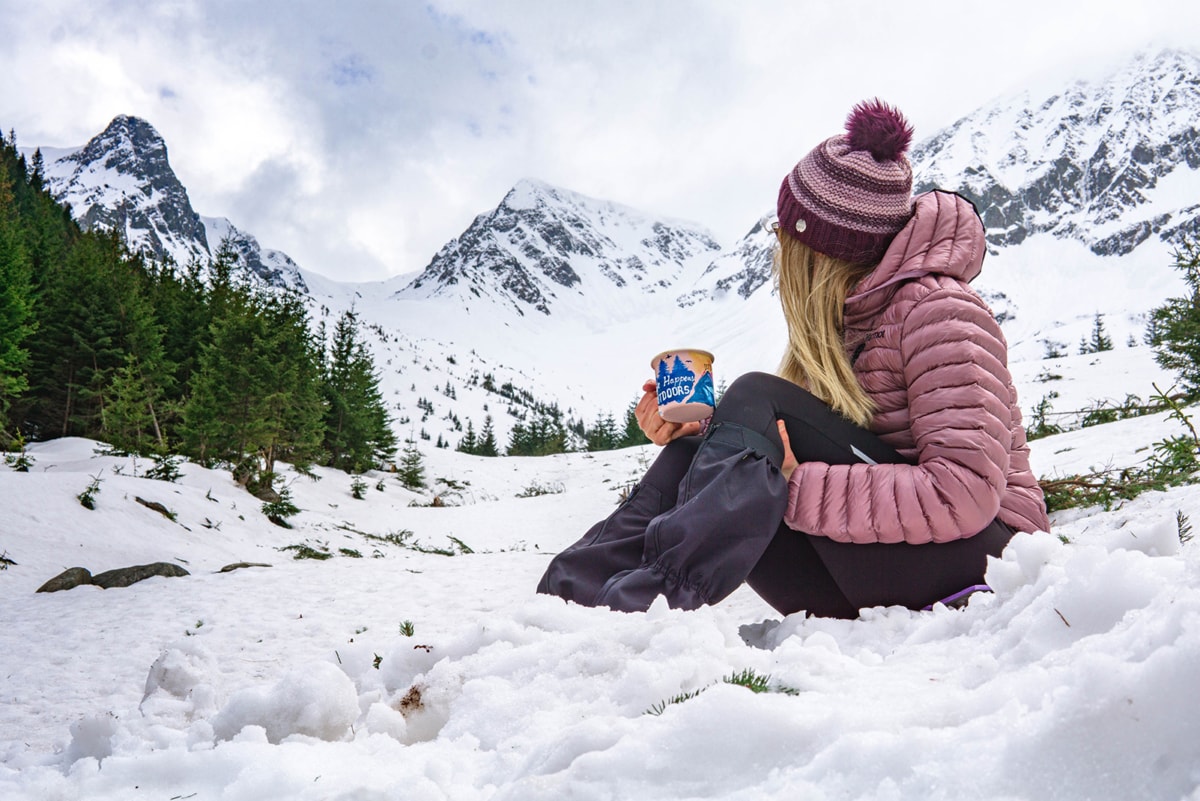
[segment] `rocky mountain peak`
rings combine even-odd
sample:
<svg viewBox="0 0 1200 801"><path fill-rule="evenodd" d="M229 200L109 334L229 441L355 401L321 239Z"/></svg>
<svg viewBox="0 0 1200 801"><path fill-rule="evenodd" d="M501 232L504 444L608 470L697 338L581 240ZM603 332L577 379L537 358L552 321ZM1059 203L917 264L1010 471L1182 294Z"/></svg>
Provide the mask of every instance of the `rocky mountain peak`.
<svg viewBox="0 0 1200 801"><path fill-rule="evenodd" d="M1200 230L1200 198L1177 191L1189 172L1200 168L1200 57L1180 50L1140 55L1102 80L1077 82L1061 92L1037 96L1027 91L986 105L916 147L912 155L919 191L937 186L960 190L980 208L993 247L1015 245L1037 232L1081 241L1099 255L1125 255L1151 237L1173 244Z"/></svg>
<svg viewBox="0 0 1200 801"><path fill-rule="evenodd" d="M46 169L51 188L59 200L70 204L77 220L86 228L104 228L123 232L130 247L158 259L171 258L184 265L195 258L208 258L209 248L205 227L192 207L186 190L170 166L165 142L154 126L139 118L121 114L81 148L64 156Z"/></svg>
<svg viewBox="0 0 1200 801"><path fill-rule="evenodd" d="M122 232L130 248L157 260L170 259L182 267L198 259L202 264L212 258L222 241L229 242L243 270L266 285L302 289L305 285L296 264L283 253L262 249L255 238L223 218L203 218L193 209L187 191L170 165L165 140L149 122L135 116L118 115L104 129L80 148L67 152L46 166L46 176L55 198L70 205L76 220L86 229L101 228Z"/></svg>
<svg viewBox="0 0 1200 801"><path fill-rule="evenodd" d="M486 300L524 315L531 310L548 316L556 306L585 317L606 310L629 308L630 301L668 288L689 265L720 247L706 230L689 223L663 221L622 205L596 199L527 178L517 183L494 210L479 215L463 234L445 246L418 277L396 294L400 297L448 297L459 301L467 307Z"/></svg>
<svg viewBox="0 0 1200 801"><path fill-rule="evenodd" d="M122 174L137 175L153 173L171 172L168 160L165 141L153 126L141 118L125 115L117 115L101 133L91 139L84 147L67 157L68 161L83 165L101 165L106 169Z"/></svg>

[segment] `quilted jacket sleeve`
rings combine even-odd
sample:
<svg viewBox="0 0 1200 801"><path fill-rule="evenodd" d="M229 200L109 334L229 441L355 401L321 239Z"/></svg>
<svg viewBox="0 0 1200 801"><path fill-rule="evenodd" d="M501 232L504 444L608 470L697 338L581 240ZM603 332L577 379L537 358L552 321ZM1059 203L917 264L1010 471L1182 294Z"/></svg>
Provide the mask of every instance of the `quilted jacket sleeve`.
<svg viewBox="0 0 1200 801"><path fill-rule="evenodd" d="M856 465L801 464L791 476L786 521L791 528L845 542L923 543L950 541L978 533L996 516L1004 489L1012 435L1005 344L996 321L981 301L958 289L945 286L933 289L913 305L904 319L897 349L907 390L909 422L917 453L917 465Z"/></svg>

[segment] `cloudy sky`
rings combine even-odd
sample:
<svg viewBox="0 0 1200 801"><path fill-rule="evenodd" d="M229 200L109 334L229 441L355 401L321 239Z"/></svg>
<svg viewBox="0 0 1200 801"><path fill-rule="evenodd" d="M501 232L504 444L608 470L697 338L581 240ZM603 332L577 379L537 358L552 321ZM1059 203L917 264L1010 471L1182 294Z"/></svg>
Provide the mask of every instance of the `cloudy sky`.
<svg viewBox="0 0 1200 801"><path fill-rule="evenodd" d="M1200 4L1190 0L1070 3L1051 0L892 2L629 1L407 0L0 0L0 127L15 129L20 145L80 146L121 112L144 117L164 135L172 163L201 215L224 216L312 270L342 280L372 280L421 269L439 248L526 176L664 216L700 222L729 245L771 208L782 175L818 140L840 131L846 112L859 99L878 95L904 109L922 139L983 103L1049 77L1092 75L1142 49L1200 44Z"/></svg>

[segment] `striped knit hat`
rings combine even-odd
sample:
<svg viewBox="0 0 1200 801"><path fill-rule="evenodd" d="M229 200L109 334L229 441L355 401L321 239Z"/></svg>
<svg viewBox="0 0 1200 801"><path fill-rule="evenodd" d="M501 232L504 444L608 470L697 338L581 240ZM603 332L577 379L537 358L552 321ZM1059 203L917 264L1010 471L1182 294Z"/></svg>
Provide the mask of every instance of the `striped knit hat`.
<svg viewBox="0 0 1200 801"><path fill-rule="evenodd" d="M912 138L912 128L898 110L877 99L855 105L846 122L846 133L830 137L808 153L782 181L777 210L780 226L785 232L818 252L858 264L877 264L894 236L907 224L912 214L912 169L904 154Z"/></svg>

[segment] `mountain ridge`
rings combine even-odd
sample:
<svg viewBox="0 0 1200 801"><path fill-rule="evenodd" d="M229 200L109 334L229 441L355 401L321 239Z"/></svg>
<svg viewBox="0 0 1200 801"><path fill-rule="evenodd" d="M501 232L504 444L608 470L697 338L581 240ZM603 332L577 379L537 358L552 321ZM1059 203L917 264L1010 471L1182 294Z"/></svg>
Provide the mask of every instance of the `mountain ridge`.
<svg viewBox="0 0 1200 801"><path fill-rule="evenodd" d="M45 177L56 200L70 206L77 222L86 229L98 227L120 231L131 249L157 261L170 260L181 266L214 259L220 246L228 244L242 268L254 280L273 287L307 291L299 266L282 252L262 248L254 236L237 228L228 218L202 216L193 209L188 192L170 166L167 145L153 125L139 117L123 114L116 116L102 131L79 148L55 148L56 157L45 164Z"/></svg>
<svg viewBox="0 0 1200 801"><path fill-rule="evenodd" d="M1033 97L1028 90L991 102L920 143L911 153L918 191L953 183L979 207L993 248L1017 245L1036 233L1079 239L1098 255L1126 255L1153 236L1176 247L1183 237L1200 234L1200 192L1189 202L1158 196L1161 183L1172 181L1177 169L1200 170L1200 56L1185 51L1167 50L1153 54L1143 53L1109 73L1105 79L1080 81L1047 97Z"/></svg>
<svg viewBox="0 0 1200 801"><path fill-rule="evenodd" d="M394 295L399 298L425 298L450 295L470 307L473 299L487 297L522 316L530 309L550 316L553 307L565 305L576 314L589 314L585 305L568 302L574 294L632 287L647 295L668 289L691 261L720 248L707 230L692 223L665 222L629 207L589 197L533 179L522 179L509 191L494 210L478 215L462 234L446 244L417 277Z"/></svg>
<svg viewBox="0 0 1200 801"><path fill-rule="evenodd" d="M310 300L315 323L354 306L369 325L387 396L404 417L421 401L435 408L419 416L431 435L462 436L452 421L493 415L501 442L522 411L474 388L489 373L583 416L622 408L640 387L650 355L667 347L696 346L715 352L718 384L750 369L772 369L786 335L770 278L772 236L757 220L741 240L722 250L703 226L659 217L525 178L434 255L425 269L379 282L344 283L305 270L279 251L266 250L224 218L200 217L209 247L229 236L251 278L266 286L297 290ZM1166 50L1120 66L1108 78L989 104L921 141L912 151L918 191L936 184L973 197L986 221L990 252L976 289L989 300L1008 337L1012 361L1040 360L1051 344L1078 341L1101 313L1117 342L1140 341L1147 311L1180 286L1170 264L1171 243L1200 227L1200 141L1194 120L1200 120L1200 59ZM57 152L46 173L57 192L79 171L73 190L108 189L89 201L113 209L156 194L151 182L106 167L99 151L92 156L93 172L77 170L82 162L63 159L79 149ZM165 149L146 134L149 163L168 166ZM116 148L139 137L109 139ZM1038 397L1022 389L1026 407ZM74 207L78 219L88 211L82 203Z"/></svg>

